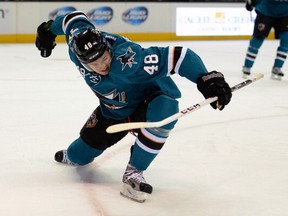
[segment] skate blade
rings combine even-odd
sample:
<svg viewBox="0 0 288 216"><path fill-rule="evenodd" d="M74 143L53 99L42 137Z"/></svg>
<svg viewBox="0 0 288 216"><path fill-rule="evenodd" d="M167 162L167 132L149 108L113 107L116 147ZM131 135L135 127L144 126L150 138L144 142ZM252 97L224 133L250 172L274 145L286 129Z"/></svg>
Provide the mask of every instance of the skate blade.
<svg viewBox="0 0 288 216"><path fill-rule="evenodd" d="M270 78L274 80L278 80L278 81L282 80L282 76L277 75L273 74L272 73Z"/></svg>
<svg viewBox="0 0 288 216"><path fill-rule="evenodd" d="M121 195L124 197L140 203L142 203L146 201L147 197L147 193L139 191L134 190L130 185L124 183L122 187L122 191L121 189L120 194Z"/></svg>

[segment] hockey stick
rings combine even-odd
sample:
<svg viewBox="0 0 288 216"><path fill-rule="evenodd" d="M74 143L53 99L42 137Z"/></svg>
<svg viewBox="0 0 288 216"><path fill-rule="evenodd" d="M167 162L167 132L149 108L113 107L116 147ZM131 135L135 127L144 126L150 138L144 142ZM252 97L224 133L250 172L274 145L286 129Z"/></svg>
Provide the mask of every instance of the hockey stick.
<svg viewBox="0 0 288 216"><path fill-rule="evenodd" d="M111 126L106 129L107 133L114 133L123 131L128 130L140 128L147 128L160 127L176 120L209 104L218 100L217 96L212 98L208 98L205 100L199 103L193 105L179 112L160 121L154 122L136 122L124 123L116 124ZM264 77L264 75L260 73L232 87L231 90L233 92L242 88Z"/></svg>

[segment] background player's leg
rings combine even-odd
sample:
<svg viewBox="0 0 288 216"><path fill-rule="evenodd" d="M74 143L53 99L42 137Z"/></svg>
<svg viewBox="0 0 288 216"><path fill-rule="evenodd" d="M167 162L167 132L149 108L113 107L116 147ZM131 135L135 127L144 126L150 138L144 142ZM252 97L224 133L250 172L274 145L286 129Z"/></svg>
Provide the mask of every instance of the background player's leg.
<svg viewBox="0 0 288 216"><path fill-rule="evenodd" d="M273 79L280 80L284 75L284 74L281 69L283 66L287 57L288 53L288 31L283 32L279 33L280 44L278 48L277 49L276 57L274 63L272 70L271 78Z"/></svg>
<svg viewBox="0 0 288 216"><path fill-rule="evenodd" d="M263 42L265 39L265 37L264 36L258 37L253 36L249 43L249 46L247 50L245 59L243 68L242 70L243 74L243 78L247 78L251 73L251 68L252 68L258 54L259 50L259 49L263 43Z"/></svg>

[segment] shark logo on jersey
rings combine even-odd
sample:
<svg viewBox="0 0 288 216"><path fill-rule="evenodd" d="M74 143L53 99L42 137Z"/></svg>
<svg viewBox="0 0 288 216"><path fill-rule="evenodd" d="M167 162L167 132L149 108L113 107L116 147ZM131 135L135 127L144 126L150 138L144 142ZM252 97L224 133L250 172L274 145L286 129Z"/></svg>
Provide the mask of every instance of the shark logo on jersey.
<svg viewBox="0 0 288 216"><path fill-rule="evenodd" d="M136 64L138 63L134 61L134 57L136 53L130 48L132 47L128 47L128 48L124 54L117 57L117 60L121 60L120 61L122 65L122 72L125 68L127 64L130 68L134 65L132 64Z"/></svg>
<svg viewBox="0 0 288 216"><path fill-rule="evenodd" d="M102 94L98 92L96 92L93 88L93 90L96 95L100 100L102 104L106 106L107 108L112 109L119 109L125 107L127 104L125 100L125 92L120 92L122 93L117 92L117 90L115 89L112 91L106 94Z"/></svg>

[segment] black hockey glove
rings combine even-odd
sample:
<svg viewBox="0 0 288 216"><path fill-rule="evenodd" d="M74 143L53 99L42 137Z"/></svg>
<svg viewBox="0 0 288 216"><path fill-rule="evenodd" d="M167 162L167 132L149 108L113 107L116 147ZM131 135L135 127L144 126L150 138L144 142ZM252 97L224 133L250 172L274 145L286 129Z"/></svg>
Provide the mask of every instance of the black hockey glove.
<svg viewBox="0 0 288 216"><path fill-rule="evenodd" d="M52 49L56 46L56 42L55 41L56 35L51 32L50 29L51 26L53 22L52 20L51 20L47 22L43 22L37 29L37 35L35 44L39 51L40 49L41 53L41 56L44 57L48 57L51 55Z"/></svg>
<svg viewBox="0 0 288 216"><path fill-rule="evenodd" d="M225 81L224 76L222 73L216 71L212 71L198 78L197 83L197 87L198 89L203 95L206 99L208 98L217 96L218 100L210 104L214 109L216 109L223 110L225 106L229 103L232 96L231 89L227 82Z"/></svg>
<svg viewBox="0 0 288 216"><path fill-rule="evenodd" d="M245 6L247 11L252 11L254 8L257 2L257 0L246 0L246 5Z"/></svg>

